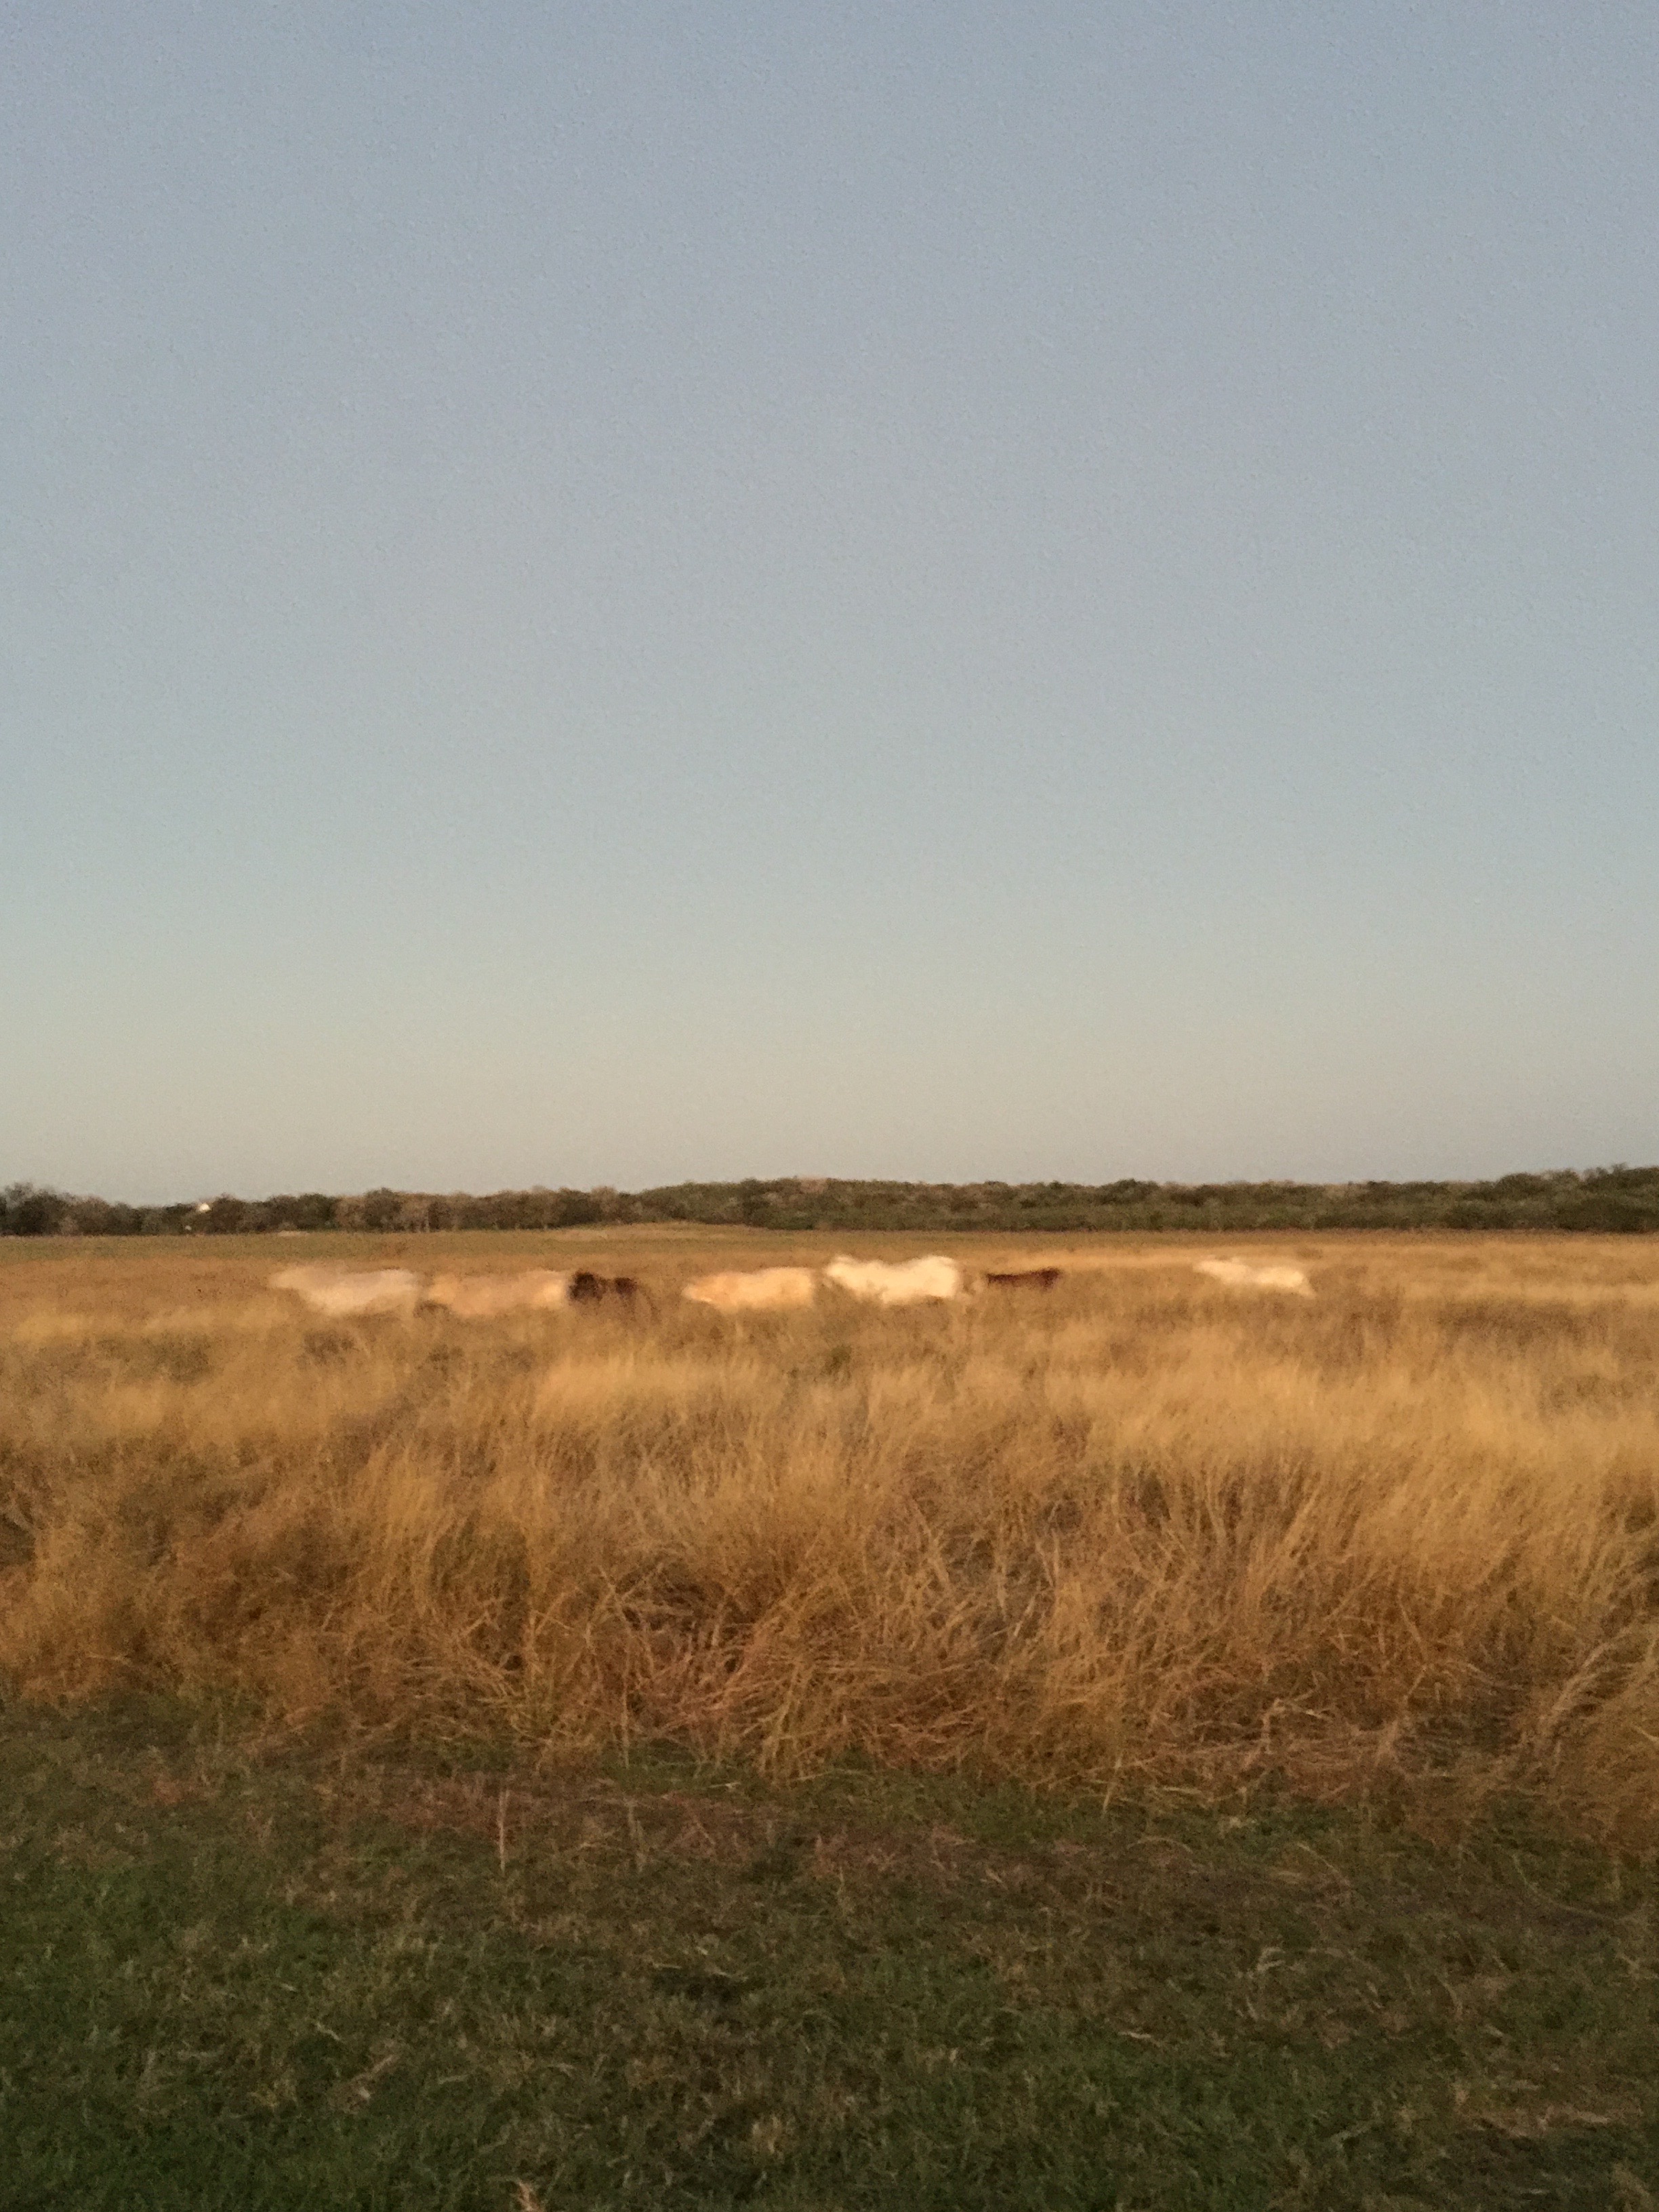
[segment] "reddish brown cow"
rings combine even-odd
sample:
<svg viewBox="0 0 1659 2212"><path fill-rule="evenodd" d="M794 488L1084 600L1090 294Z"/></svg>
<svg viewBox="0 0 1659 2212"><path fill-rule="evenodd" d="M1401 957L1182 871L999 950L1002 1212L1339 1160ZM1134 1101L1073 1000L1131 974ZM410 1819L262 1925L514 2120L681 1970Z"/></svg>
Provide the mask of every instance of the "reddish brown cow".
<svg viewBox="0 0 1659 2212"><path fill-rule="evenodd" d="M1050 1266L1030 1270L987 1273L984 1279L987 1288L1051 1291L1062 1279L1064 1271L1060 1267Z"/></svg>
<svg viewBox="0 0 1659 2212"><path fill-rule="evenodd" d="M644 1286L638 1279L627 1276L605 1277L589 1271L579 1270L571 1275L567 1296L571 1304L586 1304L612 1301L631 1307L648 1299Z"/></svg>

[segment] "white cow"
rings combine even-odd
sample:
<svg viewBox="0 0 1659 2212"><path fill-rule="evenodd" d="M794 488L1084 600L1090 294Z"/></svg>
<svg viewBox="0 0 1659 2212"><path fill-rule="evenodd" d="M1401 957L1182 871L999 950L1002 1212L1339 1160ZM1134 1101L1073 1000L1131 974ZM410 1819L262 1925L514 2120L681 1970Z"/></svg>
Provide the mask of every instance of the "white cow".
<svg viewBox="0 0 1659 2212"><path fill-rule="evenodd" d="M857 1298L890 1308L954 1299L963 1292L963 1270L955 1260L938 1255L902 1262L861 1261L840 1255L823 1269L823 1278Z"/></svg>
<svg viewBox="0 0 1659 2212"><path fill-rule="evenodd" d="M693 1280L684 1288L682 1297L726 1313L808 1307L814 1300L818 1280L816 1270L798 1267L773 1267L756 1270L715 1273Z"/></svg>
<svg viewBox="0 0 1659 2212"><path fill-rule="evenodd" d="M1206 1259L1195 1263L1195 1271L1231 1287L1263 1289L1311 1297L1316 1294L1304 1270L1290 1265L1255 1265L1235 1257Z"/></svg>
<svg viewBox="0 0 1659 2212"><path fill-rule="evenodd" d="M297 1265L277 1271L268 1279L270 1288L295 1291L312 1310L337 1318L374 1314L412 1315L421 1297L421 1279L410 1270L393 1268L350 1273L333 1264Z"/></svg>
<svg viewBox="0 0 1659 2212"><path fill-rule="evenodd" d="M570 1303L570 1273L531 1268L514 1274L441 1275L434 1279L425 1292L425 1303L446 1308L458 1319L492 1318L512 1312L541 1310L564 1307Z"/></svg>

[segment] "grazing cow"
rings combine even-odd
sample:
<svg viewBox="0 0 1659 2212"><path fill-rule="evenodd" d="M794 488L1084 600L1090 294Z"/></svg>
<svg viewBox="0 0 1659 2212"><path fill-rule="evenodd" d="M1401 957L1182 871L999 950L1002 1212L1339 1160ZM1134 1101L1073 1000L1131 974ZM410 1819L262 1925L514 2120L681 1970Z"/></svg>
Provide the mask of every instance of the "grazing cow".
<svg viewBox="0 0 1659 2212"><path fill-rule="evenodd" d="M611 1301L630 1307L647 1298L643 1285L630 1276L605 1277L586 1270L578 1270L570 1276L568 1296L571 1304L588 1304Z"/></svg>
<svg viewBox="0 0 1659 2212"><path fill-rule="evenodd" d="M458 1319L491 1318L511 1312L562 1308L570 1302L571 1274L546 1269L529 1269L515 1274L464 1276L441 1275L434 1279L426 1291L426 1304L447 1308Z"/></svg>
<svg viewBox="0 0 1659 2212"><path fill-rule="evenodd" d="M412 1315L421 1297L421 1279L410 1270L393 1268L352 1273L331 1265L296 1265L278 1271L268 1279L270 1288L293 1291L313 1311L337 1318L380 1314Z"/></svg>
<svg viewBox="0 0 1659 2212"><path fill-rule="evenodd" d="M1033 1269L1013 1271L988 1271L983 1277L984 1287L994 1289L1050 1291L1062 1279L1064 1271L1060 1267L1049 1266Z"/></svg>
<svg viewBox="0 0 1659 2212"><path fill-rule="evenodd" d="M961 1295L963 1285L963 1269L954 1259L934 1255L904 1262L861 1261L840 1255L823 1269L823 1278L857 1298L890 1308L952 1299Z"/></svg>
<svg viewBox="0 0 1659 2212"><path fill-rule="evenodd" d="M1195 1271L1230 1287L1253 1288L1279 1291L1310 1298L1316 1294L1304 1270L1290 1265L1256 1266L1237 1258L1209 1258L1195 1263Z"/></svg>
<svg viewBox="0 0 1659 2212"><path fill-rule="evenodd" d="M806 1307L813 1302L818 1280L816 1270L798 1267L774 1267L750 1271L728 1271L700 1277L684 1287L683 1298L714 1308L725 1313Z"/></svg>

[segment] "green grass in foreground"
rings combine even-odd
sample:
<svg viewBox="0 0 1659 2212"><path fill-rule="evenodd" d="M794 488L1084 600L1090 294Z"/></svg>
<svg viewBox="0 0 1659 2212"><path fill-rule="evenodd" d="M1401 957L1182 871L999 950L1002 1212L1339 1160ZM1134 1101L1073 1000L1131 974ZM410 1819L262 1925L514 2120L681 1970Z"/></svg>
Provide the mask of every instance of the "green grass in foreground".
<svg viewBox="0 0 1659 2212"><path fill-rule="evenodd" d="M0 2203L9 2208L458 2208L650 2207L1161 2208L1647 2208L1659 2203L1659 2051L1653 1875L1510 1824L1438 1848L1359 1818L1264 1801L1225 1814L1158 1803L1097 1810L954 1784L848 1776L784 1793L671 1763L561 1779L360 1745L234 1741L171 1708L131 1705L64 1714L0 1707Z"/></svg>

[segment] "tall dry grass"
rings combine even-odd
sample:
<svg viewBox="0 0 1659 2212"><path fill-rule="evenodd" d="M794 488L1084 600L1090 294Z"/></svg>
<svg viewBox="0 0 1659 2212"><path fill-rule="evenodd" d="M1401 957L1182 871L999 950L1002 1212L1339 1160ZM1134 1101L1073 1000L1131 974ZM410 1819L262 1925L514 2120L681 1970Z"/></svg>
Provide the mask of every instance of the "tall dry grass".
<svg viewBox="0 0 1659 2212"><path fill-rule="evenodd" d="M736 1324L667 1296L653 1322L598 1314L319 1325L258 1287L270 1244L177 1256L55 1251L0 1266L0 1668L27 1695L73 1697L118 1684L235 1688L291 1717L330 1709L447 1732L488 1725L568 1749L663 1735L791 1769L848 1754L1103 1786L1145 1777L1218 1790L1269 1771L1323 1794L1394 1790L1443 1808L1526 1789L1584 1827L1641 1847L1659 1839L1659 1249L1611 1243L1350 1240L1267 1246L1313 1267L1315 1303L1233 1294L1198 1279L1172 1242L1094 1251L1054 1296L887 1314L841 1302ZM731 1239L631 1243L626 1265L672 1283L733 1256ZM489 1264L489 1245L446 1240L432 1265ZM571 1265L569 1243L545 1238L535 1255ZM1044 1259L987 1245L964 1257Z"/></svg>

